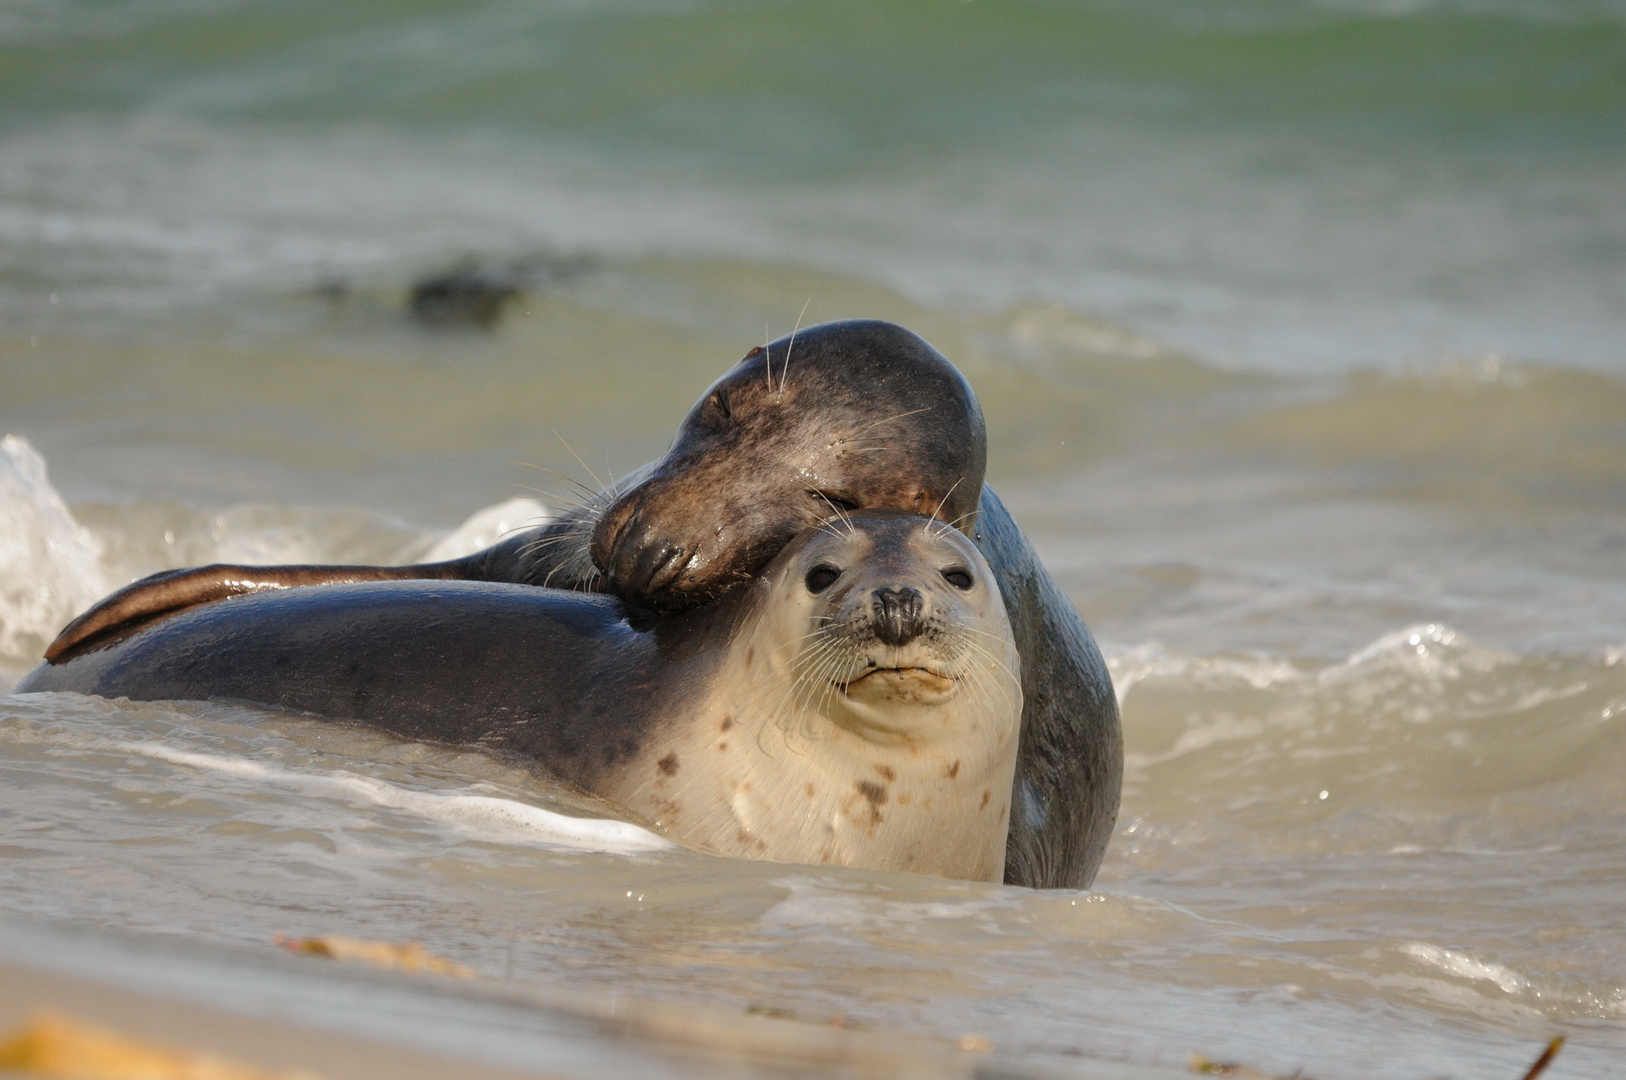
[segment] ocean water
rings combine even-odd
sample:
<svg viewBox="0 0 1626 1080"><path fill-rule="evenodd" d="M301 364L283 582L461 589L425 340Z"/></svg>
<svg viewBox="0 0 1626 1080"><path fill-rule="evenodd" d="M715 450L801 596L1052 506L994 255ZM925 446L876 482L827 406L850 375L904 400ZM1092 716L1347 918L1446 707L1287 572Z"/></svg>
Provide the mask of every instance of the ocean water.
<svg viewBox="0 0 1626 1080"><path fill-rule="evenodd" d="M1093 1076L1113 1063L1182 1069L1189 1054L1327 1078L1518 1077L1551 1035L1569 1039L1548 1077L1610 1077L1626 1060L1626 29L1620 3L1385 0L805 3L646 2L266 3L249 0L33 1L0 10L0 502L0 687L13 685L67 618L134 576L207 561L406 561L470 550L658 454L700 389L755 343L823 318L890 317L923 333L968 374L989 418L990 477L1104 646L1122 705L1128 756L1120 826L1093 892L1050 892L714 859L577 817L588 809L489 759L229 705L138 705L59 695L0 696L0 914L167 943L271 951L275 932L419 940L492 979L938 1039L986 1038L1000 1069ZM493 329L420 326L405 310L413 280L463 264L525 285Z"/></svg>

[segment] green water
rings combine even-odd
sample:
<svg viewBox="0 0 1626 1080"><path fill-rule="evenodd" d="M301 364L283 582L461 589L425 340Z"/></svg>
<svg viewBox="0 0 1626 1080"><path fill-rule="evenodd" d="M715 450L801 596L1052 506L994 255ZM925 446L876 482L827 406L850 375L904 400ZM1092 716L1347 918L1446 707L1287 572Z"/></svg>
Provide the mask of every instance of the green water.
<svg viewBox="0 0 1626 1080"><path fill-rule="evenodd" d="M1215 362L1307 372L1483 351L1618 370L1626 296L1626 21L1618 4L1586 3L997 3L957 1L895 4L470 4L36 3L10 10L0 28L0 266L11 319L38 325L53 290L69 308L167 310L190 301L302 285L336 275L387 283L466 253L493 259L542 251L762 259L860 277L926 301L987 307L1041 298L1163 335Z"/></svg>
<svg viewBox="0 0 1626 1080"><path fill-rule="evenodd" d="M938 1039L990 1037L1002 1067L1087 1077L1103 1060L1182 1068L1189 1052L1320 1077L1517 1076L1552 1033L1569 1036L1552 1078L1610 1076L1626 1055L1620 769L1626 734L1626 8L1604 3L276 4L203 0L109 4L44 1L0 10L0 431L14 435L0 458L0 683L12 685L63 621L110 589L156 569L216 561L404 561L420 557L480 509L521 496L554 506L659 454L700 390L755 343L822 319L879 315L916 328L966 372L988 414L991 479L1104 646L1122 702L1129 764L1120 824L1094 894L1054 894L709 859L560 852L521 836L469 834L399 798L357 801L345 786L550 804L531 780L476 758L224 707L125 707L71 697L0 699L0 906L13 913L257 950L277 931L416 938L493 978L794 1017ZM405 310L412 280L461 261L525 278L525 294L490 331L419 326ZM478 1005L438 1038L500 1024ZM351 1024L390 1021L385 1003Z"/></svg>

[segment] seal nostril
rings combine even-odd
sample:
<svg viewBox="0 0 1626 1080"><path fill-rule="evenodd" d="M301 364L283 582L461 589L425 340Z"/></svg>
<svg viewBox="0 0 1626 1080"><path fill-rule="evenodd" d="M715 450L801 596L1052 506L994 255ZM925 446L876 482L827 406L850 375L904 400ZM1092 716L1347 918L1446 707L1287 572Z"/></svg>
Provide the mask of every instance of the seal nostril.
<svg viewBox="0 0 1626 1080"><path fill-rule="evenodd" d="M623 585L645 596L650 596L670 584L681 571L686 550L684 546L671 543L653 542L640 549Z"/></svg>
<svg viewBox="0 0 1626 1080"><path fill-rule="evenodd" d="M916 589L908 587L884 587L874 590L872 595L876 634L884 643L895 646L902 646L920 635L921 626L922 596Z"/></svg>

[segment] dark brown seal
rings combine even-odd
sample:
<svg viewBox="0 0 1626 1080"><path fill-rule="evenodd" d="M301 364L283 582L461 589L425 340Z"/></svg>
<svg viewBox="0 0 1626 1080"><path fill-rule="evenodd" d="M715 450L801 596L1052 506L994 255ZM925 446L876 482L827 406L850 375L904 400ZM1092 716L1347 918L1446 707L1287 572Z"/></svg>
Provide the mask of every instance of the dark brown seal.
<svg viewBox="0 0 1626 1080"><path fill-rule="evenodd" d="M384 577L463 578L610 591L653 619L723 596L754 577L799 531L848 509L901 510L936 516L973 538L996 574L1022 661L1024 712L1007 850L1006 882L1037 887L1087 887L1096 873L1117 815L1122 773L1122 739L1110 677L1088 630L984 479L986 440L980 406L959 371L925 341L902 327L876 320L819 325L753 350L708 390L683 421L669 453L639 472L620 490L605 493L555 521L462 560L419 567L210 567L158 576L128 587L69 626L46 654L55 663L119 637L132 626L236 593Z"/></svg>

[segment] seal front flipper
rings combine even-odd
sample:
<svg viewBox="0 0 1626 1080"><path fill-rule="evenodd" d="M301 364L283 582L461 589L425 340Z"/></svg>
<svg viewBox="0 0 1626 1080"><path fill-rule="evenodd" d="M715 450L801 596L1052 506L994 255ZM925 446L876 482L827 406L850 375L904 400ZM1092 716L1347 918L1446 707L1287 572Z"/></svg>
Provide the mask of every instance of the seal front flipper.
<svg viewBox="0 0 1626 1080"><path fill-rule="evenodd" d="M222 564L160 572L118 590L68 624L46 650L45 659L52 664L62 664L86 652L111 644L144 628L199 606L254 593L308 586L390 580L461 577L453 563L401 567L295 565L263 567Z"/></svg>
<svg viewBox="0 0 1626 1080"><path fill-rule="evenodd" d="M442 562L401 566L338 565L300 565L256 566L220 564L161 572L135 582L111 594L68 624L44 652L46 661L55 665L124 638L140 629L199 606L251 594L284 589L395 580L470 580L546 585L579 591L595 591L596 572L586 554L586 539L597 517L592 505L572 509L543 527L525 530L471 556Z"/></svg>
<svg viewBox="0 0 1626 1080"><path fill-rule="evenodd" d="M552 586L576 591L599 591L600 575L588 556L588 541L603 506L615 495L610 491L568 510L546 525L522 531L468 557L441 562L400 566L337 565L250 566L222 564L160 572L118 590L69 623L45 651L46 662L58 664L121 639L142 628L196 607L248 594L293 588L397 580L466 580Z"/></svg>

